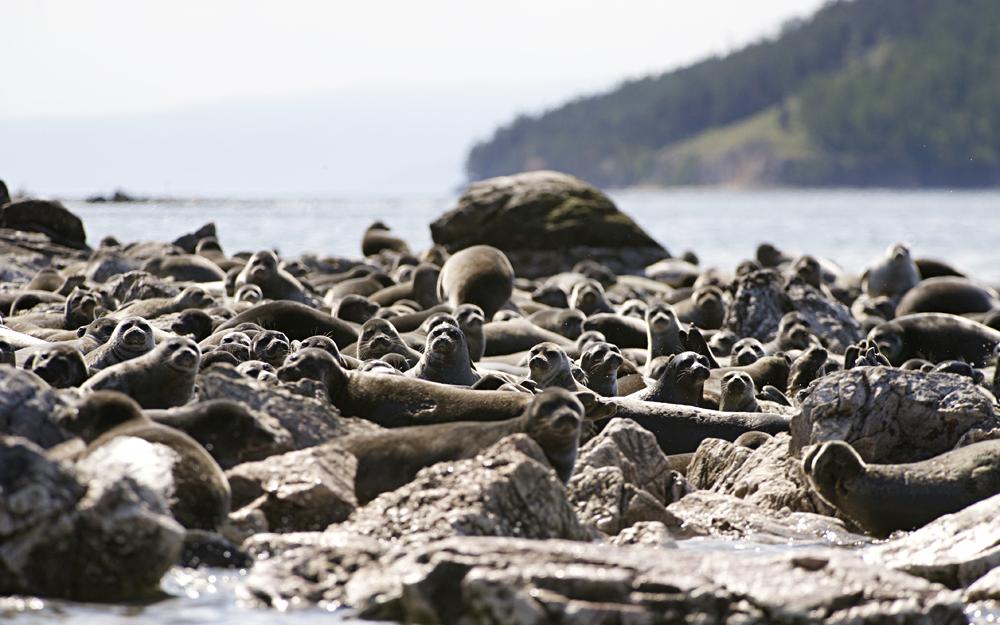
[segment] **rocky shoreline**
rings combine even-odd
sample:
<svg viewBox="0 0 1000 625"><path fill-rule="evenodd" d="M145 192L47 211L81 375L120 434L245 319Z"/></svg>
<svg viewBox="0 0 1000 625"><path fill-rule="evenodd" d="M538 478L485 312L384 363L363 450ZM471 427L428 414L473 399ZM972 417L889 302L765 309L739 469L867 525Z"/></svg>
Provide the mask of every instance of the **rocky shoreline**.
<svg viewBox="0 0 1000 625"><path fill-rule="evenodd" d="M1000 614L1000 374L1000 296L941 261L921 258L895 244L861 276L846 274L830 259L785 254L769 245L735 268L703 268L692 251L674 258L595 188L562 173L538 172L477 182L431 226L435 247L417 252L377 222L358 245L363 256L279 258L267 249L226 254L211 223L172 242L87 241L83 222L57 202L30 198L0 204L0 594L101 602L155 601L163 575L178 566L246 569L236 591L244 606L279 609L346 609L363 619L431 623L965 623L972 605ZM732 550L697 548L705 540L735 545ZM744 553L740 545L774 546Z"/></svg>

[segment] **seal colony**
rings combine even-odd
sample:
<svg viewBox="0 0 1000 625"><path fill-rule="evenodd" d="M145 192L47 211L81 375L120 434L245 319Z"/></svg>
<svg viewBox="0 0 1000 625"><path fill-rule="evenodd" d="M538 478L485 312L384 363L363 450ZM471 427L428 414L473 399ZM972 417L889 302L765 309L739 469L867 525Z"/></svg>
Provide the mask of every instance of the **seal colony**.
<svg viewBox="0 0 1000 625"><path fill-rule="evenodd" d="M478 182L432 226L436 246L415 252L383 222L374 222L358 245L363 257L282 257L272 249L226 253L212 223L171 243L103 241L91 250L79 219L55 201L18 199L0 207L0 239L8 262L0 289L0 428L0 592L88 600L131 600L149 597L170 566L251 566L243 598L254 605L337 603L376 620L451 622L486 609L476 593L497 593L493 606L515 623L545 620L590 623L573 601L614 621L670 603L706 617L697 584L648 564L674 599L657 603L658 583L621 578L627 597L583 575L574 591L548 574L537 553L558 560L559 538L601 545L591 558L616 576L645 548L711 568L726 552L677 555L670 547L689 536L814 542L838 553L801 556L801 593L834 593L862 569L895 582L871 596L843 587L844 597L798 620L834 621L854 609L900 623L961 612L947 587L962 589L1000 563L1000 422L996 412L1000 381L1000 297L993 288L895 242L859 276L829 260L765 245L735 268L702 267L693 252L674 259L593 187L562 174L537 172ZM952 570L874 555L927 532L940 549L963 522L972 523L988 555L956 553ZM425 570L416 564L465 552L469 564L449 564L402 594L376 580ZM495 575L480 589L469 570L507 559L527 577ZM887 537L889 542L854 553L838 547ZM788 572L770 559L758 565L781 581ZM510 601L526 592L536 597L515 611ZM715 587L713 610L731 600ZM993 515L974 515L991 501ZM126 526L94 520L127 518Z"/></svg>

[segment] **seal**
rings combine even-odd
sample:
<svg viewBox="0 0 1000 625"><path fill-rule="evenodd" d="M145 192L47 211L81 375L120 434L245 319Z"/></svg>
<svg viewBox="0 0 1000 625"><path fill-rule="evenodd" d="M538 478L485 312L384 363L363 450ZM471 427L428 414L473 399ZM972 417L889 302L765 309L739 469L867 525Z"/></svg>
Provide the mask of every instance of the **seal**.
<svg viewBox="0 0 1000 625"><path fill-rule="evenodd" d="M287 336L281 332L273 330L264 330L256 335L252 340L250 351L251 357L265 362L275 367L281 366L291 349L290 343Z"/></svg>
<svg viewBox="0 0 1000 625"><path fill-rule="evenodd" d="M62 313L28 313L7 319L6 325L13 330L31 335L39 334L41 338L48 338L52 330L75 330L90 323L95 319L98 300L94 293L85 289L75 288L65 300Z"/></svg>
<svg viewBox="0 0 1000 625"><path fill-rule="evenodd" d="M197 344L188 337L176 337L168 339L146 354L111 366L95 374L80 388L85 391L112 390L124 393L135 400L144 408L169 408L183 405L191 399L194 391L195 376L199 368L201 354Z"/></svg>
<svg viewBox="0 0 1000 625"><path fill-rule="evenodd" d="M739 340L733 345L731 353L731 362L737 366L745 366L753 363L766 356L766 350L763 344L758 340L752 337L748 337Z"/></svg>
<svg viewBox="0 0 1000 625"><path fill-rule="evenodd" d="M584 331L596 331L601 333L607 341L611 342L623 349L638 348L645 349L649 346L648 331L648 326L645 320L645 307L642 317L637 318L633 316L622 314L600 313L592 315L585 320L582 327Z"/></svg>
<svg viewBox="0 0 1000 625"><path fill-rule="evenodd" d="M88 368L80 351L74 347L66 344L56 343L39 350L32 355L25 364L25 368L31 371L43 379L53 388L69 388L78 386L86 381L88 377ZM14 353L11 349L10 357L13 361Z"/></svg>
<svg viewBox="0 0 1000 625"><path fill-rule="evenodd" d="M5 340L0 339L0 365L16 366L16 351L13 345Z"/></svg>
<svg viewBox="0 0 1000 625"><path fill-rule="evenodd" d="M931 312L948 313L958 315L970 313L985 313L1000 307L1000 300L993 289L979 285L966 278L949 276L930 278L920 282L908 291L900 300L895 311L896 316L903 316L914 313Z"/></svg>
<svg viewBox="0 0 1000 625"><path fill-rule="evenodd" d="M545 342L534 346L529 352L528 362L529 374L528 379L521 384L533 389L544 389L552 387L557 387L572 391L580 390L580 384L573 374L573 366L565 351L559 346L553 343Z"/></svg>
<svg viewBox="0 0 1000 625"><path fill-rule="evenodd" d="M460 329L464 334L471 360L476 363L484 357L486 342L484 330L485 316L481 308L473 304L463 304L456 308L453 315Z"/></svg>
<svg viewBox="0 0 1000 625"><path fill-rule="evenodd" d="M880 324L870 331L867 338L878 346L879 351L895 366L899 366L909 359L920 358L935 363L947 360L962 360L974 366L981 367L992 363L995 349L1000 342L1000 331L966 318L945 313L914 313Z"/></svg>
<svg viewBox="0 0 1000 625"><path fill-rule="evenodd" d="M515 418L494 422L461 422L392 429L368 435L359 435L338 439L332 443L352 453L358 460L355 482L355 491L359 504L365 504L382 493L394 490L412 481L420 470L434 464L472 458L508 435L525 433L539 444L549 463L565 484L574 470L585 407L573 394L562 389L552 388L532 398L524 412Z"/></svg>
<svg viewBox="0 0 1000 625"><path fill-rule="evenodd" d="M437 292L437 285L441 269L432 264L420 264L412 272L412 277L409 281L385 287L370 295L368 299L373 303L383 307L391 306L401 300L414 300L423 310L432 307L440 303Z"/></svg>
<svg viewBox="0 0 1000 625"><path fill-rule="evenodd" d="M406 255L411 253L408 245L400 238L393 235L388 227L382 221L376 221L367 228L362 238L361 248L363 255L367 257L376 255L383 251L390 251Z"/></svg>
<svg viewBox="0 0 1000 625"><path fill-rule="evenodd" d="M170 325L170 330L175 334L182 336L189 336L199 342L212 334L214 321L212 317L204 311L196 308L190 308L182 311Z"/></svg>
<svg viewBox="0 0 1000 625"><path fill-rule="evenodd" d="M647 338L647 345L648 351L647 364L651 363L657 357L674 355L685 350L680 337L680 328L676 314L672 306L662 301L658 300L649 304L646 312Z"/></svg>
<svg viewBox="0 0 1000 625"><path fill-rule="evenodd" d="M234 290L233 298L235 303L257 304L263 300L263 294L261 288L255 284L245 284Z"/></svg>
<svg viewBox="0 0 1000 625"><path fill-rule="evenodd" d="M827 365L829 354L825 348L813 346L803 352L792 364L789 371L786 395L795 400L800 392L806 389L810 383L824 375L824 367Z"/></svg>
<svg viewBox="0 0 1000 625"><path fill-rule="evenodd" d="M246 284L256 284L260 289L265 298L275 300L288 300L304 304L311 304L312 300L302 283L285 270L280 268L278 256L269 250L254 253L240 272L236 276L234 285L236 289Z"/></svg>
<svg viewBox="0 0 1000 625"><path fill-rule="evenodd" d="M587 316L599 313L614 313L615 311L608 301L603 286L595 279L584 279L573 285L569 298L569 304L571 308L579 310Z"/></svg>
<svg viewBox="0 0 1000 625"><path fill-rule="evenodd" d="M457 325L442 321L433 326L427 336L425 348L417 363L406 374L417 378L438 383L462 386L471 386L480 380L480 376L473 368L464 334Z"/></svg>
<svg viewBox="0 0 1000 625"><path fill-rule="evenodd" d="M187 309L203 309L211 306L215 303L213 299L204 288L197 286L189 286L184 289L176 296L172 298L150 298L132 302L114 312L113 316L120 318L136 316L151 319L167 314L180 312Z"/></svg>
<svg viewBox="0 0 1000 625"><path fill-rule="evenodd" d="M408 347L395 328L388 320L373 317L362 326L360 335L357 345L357 357L361 360L377 359L391 353L398 354L407 360L407 368L414 367L421 356L420 352Z"/></svg>
<svg viewBox="0 0 1000 625"><path fill-rule="evenodd" d="M326 314L302 303L291 301L278 301L258 304L228 320L216 328L216 333L235 328L244 323L254 323L267 330L276 330L282 332L291 340L302 340L317 335L326 335L333 339L341 349L357 341L358 331L354 325Z"/></svg>
<svg viewBox="0 0 1000 625"><path fill-rule="evenodd" d="M749 374L741 371L730 371L724 375L721 381L721 393L719 410L726 412L761 412L757 401L755 384Z"/></svg>
<svg viewBox="0 0 1000 625"><path fill-rule="evenodd" d="M539 327L526 319L518 319L506 321L494 321L486 323L483 328L485 340L485 357L509 355L529 350L536 345L543 342L553 343L565 349L571 349L576 346L570 339L558 334Z"/></svg>
<svg viewBox="0 0 1000 625"><path fill-rule="evenodd" d="M248 360L239 363L236 367L237 371L250 378L256 380L261 380L261 374L269 374L274 375L276 371L275 367L268 363L260 360Z"/></svg>
<svg viewBox="0 0 1000 625"><path fill-rule="evenodd" d="M909 248L901 243L897 243L890 246L882 258L865 270L862 276L862 289L868 296L887 296L897 301L920 281L919 271L911 256Z"/></svg>
<svg viewBox="0 0 1000 625"><path fill-rule="evenodd" d="M821 496L864 529L875 536L884 537L898 530L911 530L922 526L937 518L960 510L1000 492L1000 440L988 440L962 447L921 462L891 465L867 464L850 445L842 441L831 441L812 447L803 458L803 468L811 484Z"/></svg>
<svg viewBox="0 0 1000 625"><path fill-rule="evenodd" d="M143 264L141 270L162 278L171 278L178 282L194 282L203 283L225 281L226 273L214 262L200 255L190 254L165 255L152 258Z"/></svg>
<svg viewBox="0 0 1000 625"><path fill-rule="evenodd" d="M138 357L151 351L155 345L153 329L145 319L135 316L129 316L118 322L108 341L88 353L85 358L86 363L92 374L114 365Z"/></svg>
<svg viewBox="0 0 1000 625"><path fill-rule="evenodd" d="M149 410L144 413L155 422L184 432L204 447L223 470L241 463L260 460L276 452L288 451L281 446L276 432L267 427L243 405L230 400L217 399L203 401L167 410Z"/></svg>
<svg viewBox="0 0 1000 625"><path fill-rule="evenodd" d="M579 360L579 365L585 374L587 379L586 386L597 394L606 397L613 397L618 395L618 371L624 363L624 358L618 346L611 343L601 341L589 344L582 354Z"/></svg>
<svg viewBox="0 0 1000 625"><path fill-rule="evenodd" d="M466 303L476 304L483 310L485 318L491 319L496 312L508 302L513 292L514 270L506 255L497 248L486 245L476 245L459 251L448 258L441 270L437 287L439 300L450 304L453 308Z"/></svg>
<svg viewBox="0 0 1000 625"><path fill-rule="evenodd" d="M145 486L162 493L174 518L188 529L219 530L225 523L229 512L231 495L228 482L220 467L202 446L184 432L155 422L143 414L138 404L124 394L108 391L100 391L87 396L78 406L76 416L67 422L67 428L78 435L87 445L80 462L91 462L99 466L106 461L127 463L130 475ZM136 438L149 444L135 444Z"/></svg>
<svg viewBox="0 0 1000 625"><path fill-rule="evenodd" d="M692 324L701 329L712 330L721 328L726 312L726 308L722 290L714 286L702 286L695 289L690 297L674 304L674 310L680 322Z"/></svg>
<svg viewBox="0 0 1000 625"><path fill-rule="evenodd" d="M693 352L683 352L679 354L656 358L651 365L661 364L662 368L655 380L650 386L630 396L632 398L646 401L693 406L699 406L702 402L705 381L709 378L710 372L709 360L704 356Z"/></svg>
<svg viewBox="0 0 1000 625"><path fill-rule="evenodd" d="M331 315L336 318L353 323L362 324L376 315L380 306L372 302L367 298L361 295L353 294L349 294L334 302L331 308Z"/></svg>
<svg viewBox="0 0 1000 625"><path fill-rule="evenodd" d="M586 315L581 311L575 308L565 309L558 309L550 308L540 310L528 316L528 320L538 326L548 331L556 333L572 340L577 339L583 330L583 326Z"/></svg>

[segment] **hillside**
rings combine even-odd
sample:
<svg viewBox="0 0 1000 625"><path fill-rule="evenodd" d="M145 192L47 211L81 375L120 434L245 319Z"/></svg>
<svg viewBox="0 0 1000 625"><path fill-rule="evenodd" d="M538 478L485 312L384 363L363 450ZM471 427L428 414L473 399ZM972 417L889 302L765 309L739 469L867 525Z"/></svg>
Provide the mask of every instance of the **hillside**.
<svg viewBox="0 0 1000 625"><path fill-rule="evenodd" d="M809 19L784 26L779 35L720 58L712 58L675 71L625 83L610 92L575 100L537 116L521 116L472 148L466 162L467 177L475 179L539 168L563 170L606 187L687 184L764 185L807 185L972 186L1000 184L1000 3L993 0L854 0L829 3Z"/></svg>

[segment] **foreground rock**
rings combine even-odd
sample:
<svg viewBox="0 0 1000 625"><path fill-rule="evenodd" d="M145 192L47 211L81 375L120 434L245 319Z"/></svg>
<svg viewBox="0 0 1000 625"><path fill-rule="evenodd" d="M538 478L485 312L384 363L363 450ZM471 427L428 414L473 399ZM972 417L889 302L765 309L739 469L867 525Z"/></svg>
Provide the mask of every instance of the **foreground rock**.
<svg viewBox="0 0 1000 625"><path fill-rule="evenodd" d="M944 516L913 532L870 548L865 553L865 559L870 562L898 569L955 588L968 585L991 570L1000 567L1000 495L996 495L956 513Z"/></svg>
<svg viewBox="0 0 1000 625"><path fill-rule="evenodd" d="M271 457L261 461L241 464L226 472L233 495L233 509L247 506L262 511L271 532L305 531L319 531L333 523L344 521L357 506L354 490L354 478L357 463L353 455L333 445L328 444Z"/></svg>
<svg viewBox="0 0 1000 625"><path fill-rule="evenodd" d="M867 463L903 463L924 460L953 449L967 431L975 429L989 430L998 425L992 398L980 390L967 377L942 373L926 373L879 367L862 367L825 376L809 387L800 412L791 422L792 450L796 454L805 446L832 440L843 440L852 445Z"/></svg>
<svg viewBox="0 0 1000 625"><path fill-rule="evenodd" d="M25 594L81 600L118 601L150 596L156 591L160 577L179 559L185 531L170 515L165 501L139 485L128 476L99 474L76 475L67 468L48 460L41 449L21 438L3 437L0 441L0 594Z"/></svg>
<svg viewBox="0 0 1000 625"><path fill-rule="evenodd" d="M577 262L588 259L604 263L617 272L637 271L669 254L626 215L618 210L610 199L598 189L570 175L552 171L535 171L474 182L459 199L456 207L433 222L430 227L434 242L452 251L478 244L489 244L504 250L514 266L518 277L536 277L568 270Z"/></svg>
<svg viewBox="0 0 1000 625"><path fill-rule="evenodd" d="M542 450L529 436L523 434L507 437L473 459L435 465L420 471L414 481L399 489L382 495L358 510L342 525L333 527L339 530L400 544L420 544L456 535L471 536L505 536L536 539L559 538L588 541L593 535L577 518L567 499L565 488L549 465Z"/></svg>
<svg viewBox="0 0 1000 625"><path fill-rule="evenodd" d="M360 547L343 540L292 549L254 567L246 583L247 595L267 605L288 606L293 597L302 602L354 608L362 618L403 622L540 624L698 622L734 624L884 622L907 623L965 623L959 598L941 586L907 574L865 563L862 559L834 550L797 551L780 555L744 555L734 551L723 557L707 552L586 544L568 541L475 537L456 537L438 542L393 550L379 557L368 544Z"/></svg>
<svg viewBox="0 0 1000 625"><path fill-rule="evenodd" d="M72 407L64 398L53 390L35 374L4 365L0 365L0 433L23 437L44 448L49 448L71 438L70 432L63 427L60 423L72 413Z"/></svg>

